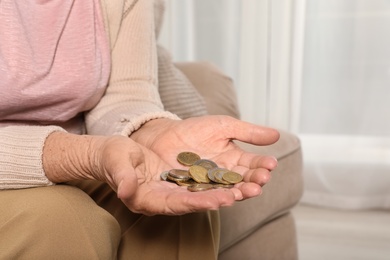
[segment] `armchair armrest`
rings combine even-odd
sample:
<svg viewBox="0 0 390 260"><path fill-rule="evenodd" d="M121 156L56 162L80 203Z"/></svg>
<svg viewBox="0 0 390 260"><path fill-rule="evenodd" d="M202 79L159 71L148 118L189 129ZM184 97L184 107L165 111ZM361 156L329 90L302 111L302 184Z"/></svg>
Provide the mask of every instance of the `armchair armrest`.
<svg viewBox="0 0 390 260"><path fill-rule="evenodd" d="M243 149L250 152L275 156L278 160L278 167L273 171L271 181L263 187L263 195L237 203L232 207L220 209L221 235L219 259L298 259L295 224L290 209L296 205L302 196L303 190L302 165L302 154L299 138L293 134L285 131L280 131L281 135L279 141L272 145L260 147L240 142L236 143ZM240 114L238 108L236 95L232 80L213 65L207 62L179 63L175 64L188 78L205 100L208 114L228 115L239 119Z"/></svg>

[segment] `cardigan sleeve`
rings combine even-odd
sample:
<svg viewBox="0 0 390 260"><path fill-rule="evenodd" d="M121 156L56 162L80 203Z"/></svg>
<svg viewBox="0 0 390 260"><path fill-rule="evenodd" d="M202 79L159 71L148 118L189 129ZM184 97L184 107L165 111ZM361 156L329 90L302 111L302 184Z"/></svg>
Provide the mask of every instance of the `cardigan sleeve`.
<svg viewBox="0 0 390 260"><path fill-rule="evenodd" d="M54 185L51 181L47 179L43 169L42 158L43 147L47 136L54 131L66 131L58 126L29 126L15 125L13 126L0 127L0 190L5 189L16 189Z"/></svg>
<svg viewBox="0 0 390 260"><path fill-rule="evenodd" d="M109 24L110 36L115 35L115 39L110 39L111 45L111 73L108 86L104 95L97 105L85 115L87 134L111 135L116 134L129 135L147 121L158 118L163 118L180 119L176 114L165 111L159 95L158 86L158 74L157 51L154 10L154 0L144 0L142 1L125 1L123 8L121 13L116 13L109 10L105 12L112 16L121 16L121 23ZM106 17L110 21L110 17Z"/></svg>

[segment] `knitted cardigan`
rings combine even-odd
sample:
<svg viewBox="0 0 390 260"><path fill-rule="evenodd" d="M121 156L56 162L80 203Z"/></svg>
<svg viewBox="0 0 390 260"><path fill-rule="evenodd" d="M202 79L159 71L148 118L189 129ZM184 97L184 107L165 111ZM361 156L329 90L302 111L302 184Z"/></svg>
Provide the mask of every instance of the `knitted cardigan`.
<svg viewBox="0 0 390 260"><path fill-rule="evenodd" d="M158 118L169 118L177 120L188 117L207 114L204 101L195 89L180 71L175 67L169 54L165 49L157 44L157 39L163 18L164 4L163 0L100 0L111 50L111 72L109 81L105 94L94 108L89 111L84 112L84 117L72 119L68 122L49 125L38 125L15 122L11 124L0 122L0 189L14 189L53 185L46 177L42 164L42 153L45 140L53 131L72 131L80 134L101 135L121 135L128 136L148 121Z"/></svg>

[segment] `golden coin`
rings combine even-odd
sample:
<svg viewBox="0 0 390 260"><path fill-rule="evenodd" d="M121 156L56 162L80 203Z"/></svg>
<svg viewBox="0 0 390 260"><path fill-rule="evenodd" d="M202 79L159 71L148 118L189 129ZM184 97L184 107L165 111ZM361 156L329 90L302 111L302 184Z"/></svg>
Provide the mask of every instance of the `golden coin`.
<svg viewBox="0 0 390 260"><path fill-rule="evenodd" d="M207 175L208 170L203 167L198 165L192 165L189 169L190 176L197 182L200 183L209 183L210 181Z"/></svg>
<svg viewBox="0 0 390 260"><path fill-rule="evenodd" d="M189 170L175 169L171 169L168 173L168 175L176 179L185 180L191 179L191 177L188 171Z"/></svg>
<svg viewBox="0 0 390 260"><path fill-rule="evenodd" d="M215 183L216 182L222 184L231 184L223 179L223 175L228 172L230 171L224 168L216 168L211 170L211 174L215 175L214 176Z"/></svg>
<svg viewBox="0 0 390 260"><path fill-rule="evenodd" d="M200 156L192 152L182 152L178 154L177 158L178 162L184 165L189 166L193 165L196 161L200 160Z"/></svg>
<svg viewBox="0 0 390 260"><path fill-rule="evenodd" d="M187 187L188 190L194 192L209 190L213 188L213 185L211 184L198 184L200 183L193 185Z"/></svg>
<svg viewBox="0 0 390 260"><path fill-rule="evenodd" d="M243 176L237 173L232 171L229 171L222 175L223 180L224 180L232 184L235 184L241 182L243 180Z"/></svg>
<svg viewBox="0 0 390 260"><path fill-rule="evenodd" d="M207 169L208 170L215 168L217 168L218 167L216 163L210 160L205 159L201 159L197 161L193 164L196 165L198 165L203 167Z"/></svg>

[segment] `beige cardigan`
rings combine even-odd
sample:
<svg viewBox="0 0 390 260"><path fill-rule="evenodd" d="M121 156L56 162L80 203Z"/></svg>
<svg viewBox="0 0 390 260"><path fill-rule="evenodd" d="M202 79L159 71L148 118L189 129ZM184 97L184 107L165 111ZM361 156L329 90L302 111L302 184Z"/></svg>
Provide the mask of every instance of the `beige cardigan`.
<svg viewBox="0 0 390 260"><path fill-rule="evenodd" d="M147 121L157 118L166 118L177 119L207 114L204 101L185 77L173 64L170 55L161 47L157 45L157 37L160 29L163 16L164 4L163 0L101 0L106 29L110 42L112 61L112 69L108 86L105 94L100 101L92 110L85 112L85 120L78 118L62 124L44 126L19 124L0 126L0 189L13 189L53 185L46 177L42 165L42 152L44 143L47 136L54 131L68 131L98 135L129 135Z"/></svg>

